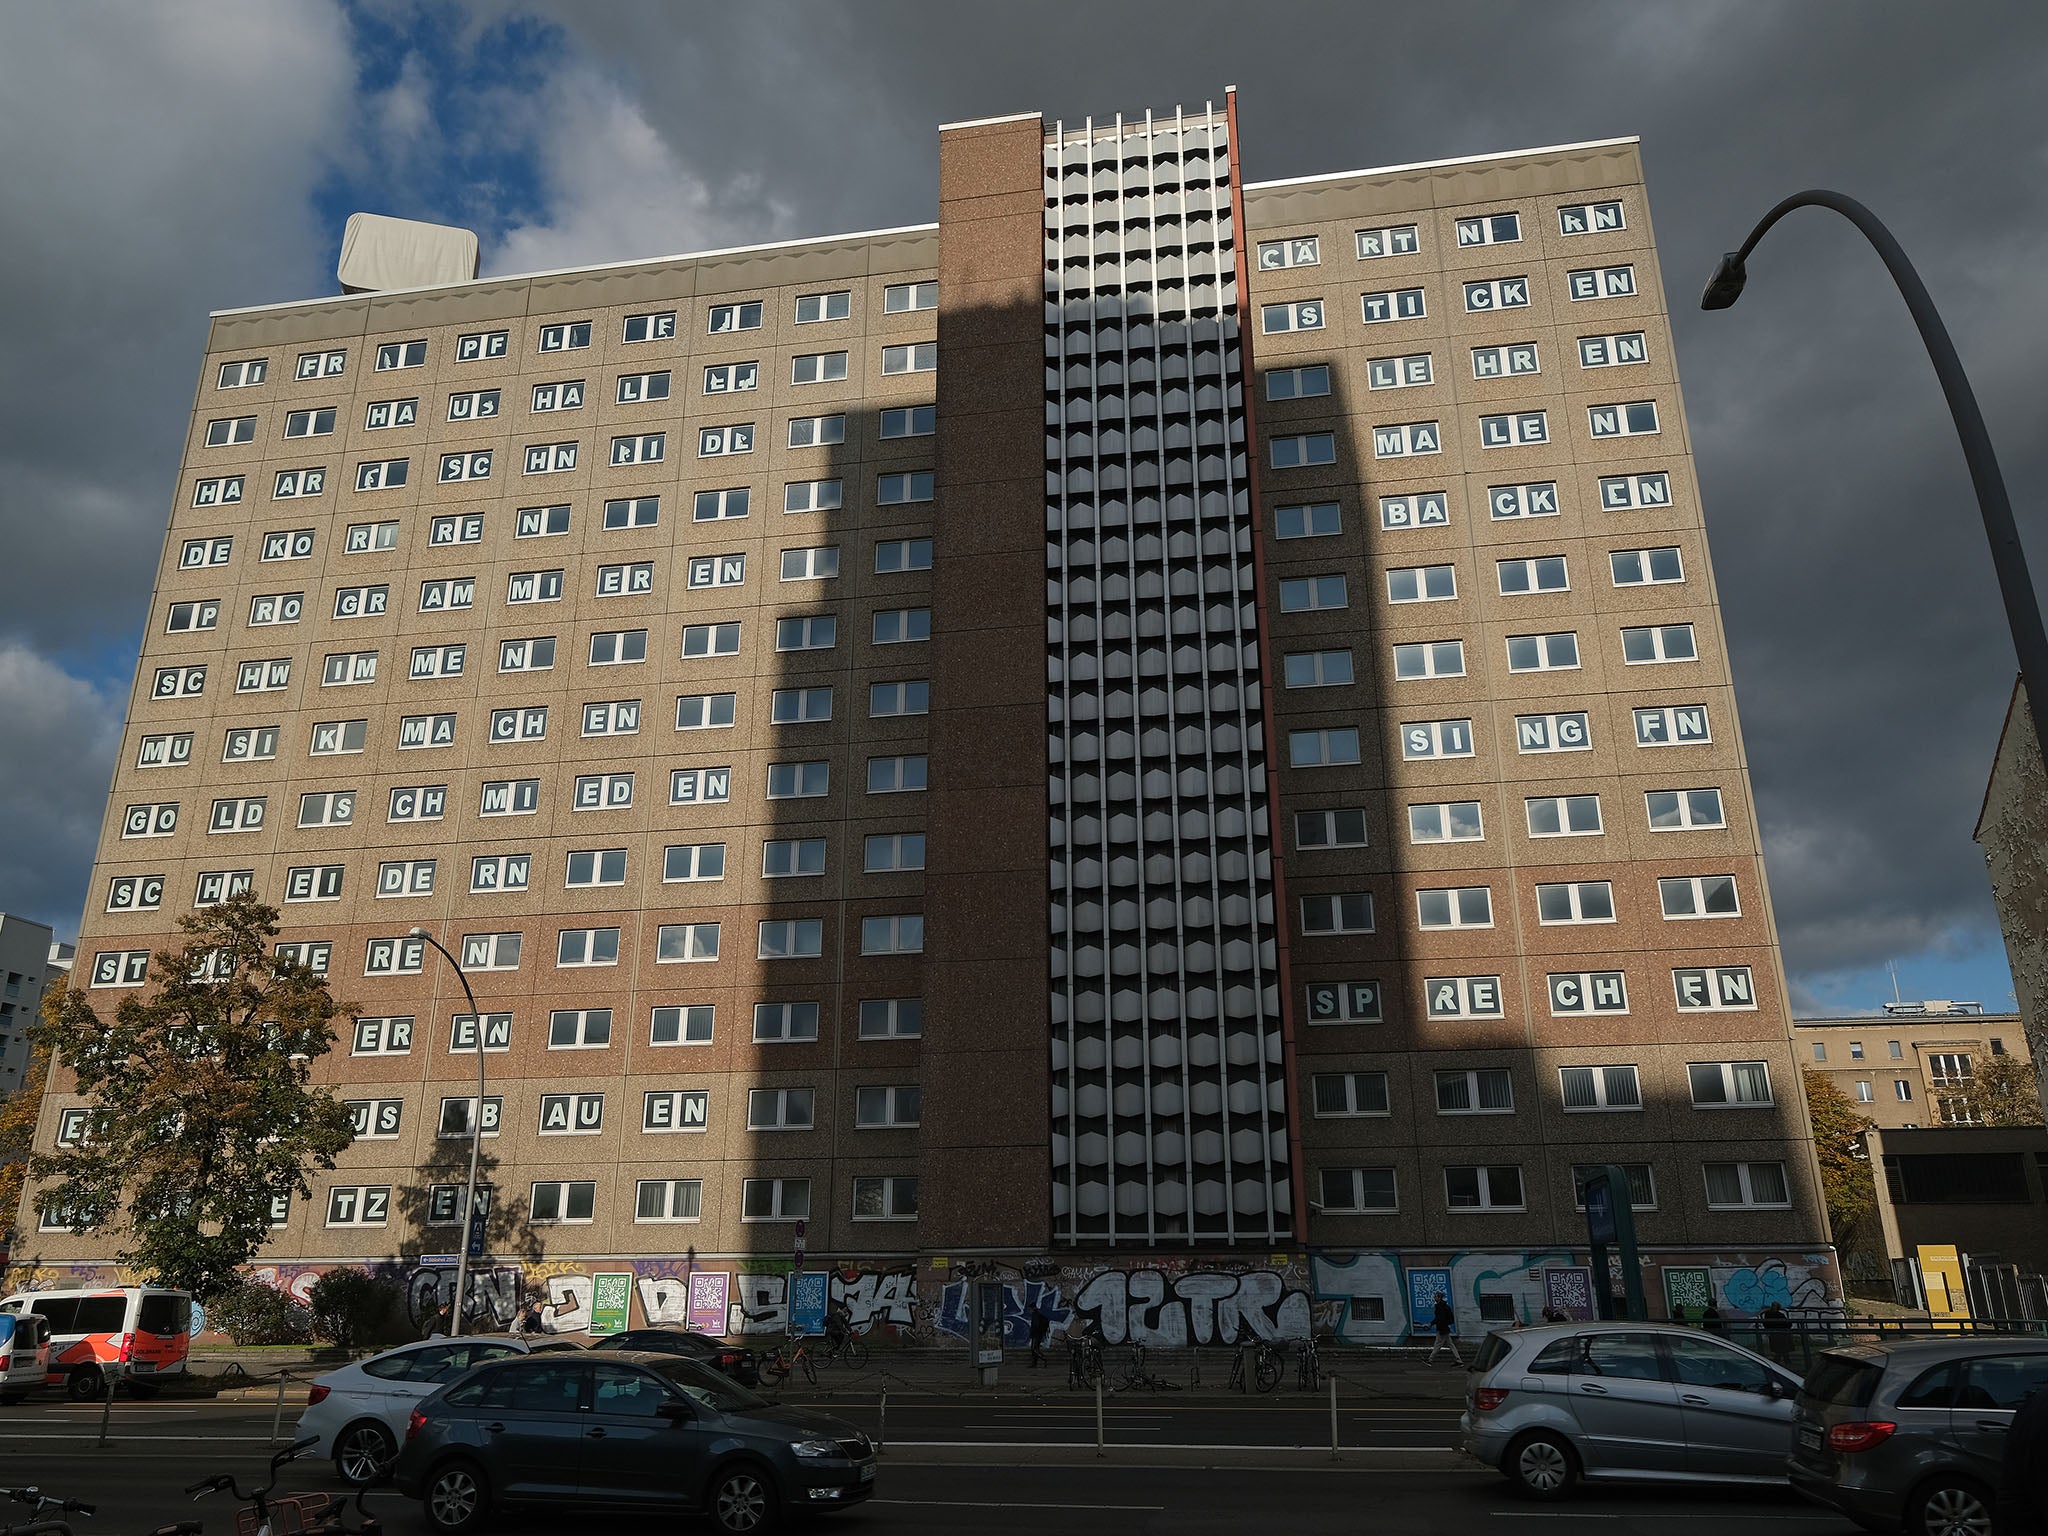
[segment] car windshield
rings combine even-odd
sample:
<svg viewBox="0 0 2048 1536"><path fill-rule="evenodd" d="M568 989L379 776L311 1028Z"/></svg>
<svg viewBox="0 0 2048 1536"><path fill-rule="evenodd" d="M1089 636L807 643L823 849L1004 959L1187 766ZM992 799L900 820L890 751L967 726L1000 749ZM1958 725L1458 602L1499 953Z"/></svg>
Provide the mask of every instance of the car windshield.
<svg viewBox="0 0 2048 1536"><path fill-rule="evenodd" d="M646 1362L650 1367L696 1401L721 1411L738 1412L768 1406L768 1400L744 1388L718 1372L689 1359L678 1357L665 1357L659 1360Z"/></svg>
<svg viewBox="0 0 2048 1536"><path fill-rule="evenodd" d="M1859 1357L1833 1353L1822 1353L1805 1379L1800 1395L1801 1404L1817 1409L1832 1407L1860 1410L1868 1406L1883 1372L1879 1362Z"/></svg>

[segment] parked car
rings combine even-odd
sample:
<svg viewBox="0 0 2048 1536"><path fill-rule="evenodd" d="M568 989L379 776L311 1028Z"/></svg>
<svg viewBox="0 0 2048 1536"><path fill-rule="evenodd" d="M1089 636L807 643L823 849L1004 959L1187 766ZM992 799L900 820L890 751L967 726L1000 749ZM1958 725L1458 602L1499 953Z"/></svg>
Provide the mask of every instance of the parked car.
<svg viewBox="0 0 2048 1536"><path fill-rule="evenodd" d="M2006 1432L2015 1411L2031 1392L2048 1385L2048 1340L1983 1334L1954 1335L1831 1349L1819 1356L1796 1403L1790 1478L1799 1492L1874 1531L1919 1536L1989 1536Z"/></svg>
<svg viewBox="0 0 2048 1536"><path fill-rule="evenodd" d="M35 1312L47 1319L51 1332L47 1382L64 1384L73 1400L97 1400L114 1381L125 1377L135 1397L153 1396L161 1378L185 1372L189 1353L192 1302L189 1293L152 1287L108 1287L18 1292L0 1302L0 1311L15 1313Z"/></svg>
<svg viewBox="0 0 2048 1536"><path fill-rule="evenodd" d="M50 1329L46 1318L33 1312L17 1313L0 1311L0 1404L12 1405L21 1401L33 1390L44 1385L48 1377Z"/></svg>
<svg viewBox="0 0 2048 1536"><path fill-rule="evenodd" d="M695 1359L748 1387L759 1382L759 1360L753 1352L705 1335L674 1326L655 1326L627 1331L597 1339L591 1347L604 1350L641 1350Z"/></svg>
<svg viewBox="0 0 2048 1536"><path fill-rule="evenodd" d="M1755 1353L1681 1326L1626 1322L1597 1322L1534 1327L1489 1335L1469 1374L1462 1426L1467 1451L1497 1468L1531 1497L1563 1497L1577 1481L1785 1482L1798 1379Z"/></svg>
<svg viewBox="0 0 2048 1536"><path fill-rule="evenodd" d="M872 1496L875 1474L874 1445L852 1425L819 1412L774 1404L692 1359L641 1351L551 1353L484 1364L416 1406L394 1472L399 1492L421 1500L432 1527L451 1536L474 1532L496 1507L536 1504L705 1513L725 1536L758 1536L777 1527L785 1514L844 1508Z"/></svg>
<svg viewBox="0 0 2048 1536"><path fill-rule="evenodd" d="M316 1438L313 1455L332 1455L338 1474L351 1485L361 1485L396 1454L409 1414L420 1401L481 1362L527 1353L524 1341L501 1337L436 1338L391 1349L319 1376L310 1385L305 1408L294 1431L294 1439Z"/></svg>

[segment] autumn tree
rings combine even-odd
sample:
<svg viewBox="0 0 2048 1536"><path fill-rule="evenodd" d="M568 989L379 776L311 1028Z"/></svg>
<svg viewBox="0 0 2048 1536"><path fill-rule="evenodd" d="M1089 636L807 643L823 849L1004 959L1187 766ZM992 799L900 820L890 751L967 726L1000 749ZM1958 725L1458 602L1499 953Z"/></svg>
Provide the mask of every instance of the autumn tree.
<svg viewBox="0 0 2048 1536"><path fill-rule="evenodd" d="M1975 1063L1967 1094L1975 1122L1987 1126L2020 1126L2041 1124L2043 1119L2035 1068L2011 1054L1984 1056Z"/></svg>
<svg viewBox="0 0 2048 1536"><path fill-rule="evenodd" d="M36 1211L58 1214L74 1233L126 1232L129 1244L120 1257L159 1283L209 1298L232 1284L269 1235L273 1204L282 1197L310 1198L307 1168L329 1169L352 1138L348 1112L329 1090L310 1086L311 1065L332 1047L336 1016L352 1017L311 969L273 954L277 910L247 893L177 919L187 943L153 956L154 993L124 996L110 1021L100 1018L81 989L64 989L48 999L39 1033L43 1045L74 1075L85 1113L78 1144L32 1157Z"/></svg>
<svg viewBox="0 0 2048 1536"><path fill-rule="evenodd" d="M1862 1135L1872 1124L1826 1074L1809 1069L1803 1073L1806 1094L1819 1163L1824 1200L1838 1245L1845 1242L1845 1234L1875 1207L1875 1186Z"/></svg>
<svg viewBox="0 0 2048 1536"><path fill-rule="evenodd" d="M28 1067L18 1090L0 1101L0 1235L13 1225L21 1205L30 1156L48 1076L49 1056L47 1048L39 1044L33 1047Z"/></svg>

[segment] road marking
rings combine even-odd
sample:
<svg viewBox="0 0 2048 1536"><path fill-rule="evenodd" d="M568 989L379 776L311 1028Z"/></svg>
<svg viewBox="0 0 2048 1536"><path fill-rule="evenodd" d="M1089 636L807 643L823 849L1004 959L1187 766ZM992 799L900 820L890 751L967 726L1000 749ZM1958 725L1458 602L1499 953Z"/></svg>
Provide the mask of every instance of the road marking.
<svg viewBox="0 0 2048 1536"><path fill-rule="evenodd" d="M909 1508L940 1507L987 1509L1092 1510L1130 1512L1164 1512L1165 1506L1145 1506L1114 1504L1046 1503L1011 1501L906 1500L885 1499L870 1499L864 1502L870 1505L890 1505Z"/></svg>
<svg viewBox="0 0 2048 1536"><path fill-rule="evenodd" d="M1742 1514L1722 1512L1693 1513L1673 1510L1659 1509L1625 1514L1569 1511L1492 1510L1487 1513L1493 1518L1569 1518L1611 1520L1629 1519L1734 1521L1738 1520L1812 1523L1841 1517L1820 1514L1818 1510L1801 1514Z"/></svg>
<svg viewBox="0 0 2048 1536"><path fill-rule="evenodd" d="M1117 1446L1112 1440L1111 1446L1117 1449L1168 1450L1223 1452L1295 1453L1306 1450L1328 1452L1328 1445L1262 1445L1238 1443L1220 1444L1169 1442L1158 1444ZM1064 1449L1068 1442L1025 1441L916 1441L891 1439L887 1444L889 1450L939 1448L1000 1449L1031 1449L1051 1445ZM1462 1453L1455 1447L1429 1446L1411 1447L1363 1446L1342 1446L1342 1453L1374 1455L1395 1454L1428 1454L1457 1455Z"/></svg>
<svg viewBox="0 0 2048 1536"><path fill-rule="evenodd" d="M109 1431L109 1439L126 1439L132 1442L197 1442L244 1441L268 1444L275 1443L270 1435L193 1435L137 1434L116 1424ZM100 1437L95 1433L34 1433L0 1432L0 1440L20 1440L95 1441Z"/></svg>

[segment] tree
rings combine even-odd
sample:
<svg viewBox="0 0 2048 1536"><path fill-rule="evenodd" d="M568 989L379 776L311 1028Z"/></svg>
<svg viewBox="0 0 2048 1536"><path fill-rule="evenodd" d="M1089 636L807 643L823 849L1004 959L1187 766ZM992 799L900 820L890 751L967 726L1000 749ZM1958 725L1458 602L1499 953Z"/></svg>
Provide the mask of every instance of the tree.
<svg viewBox="0 0 2048 1536"><path fill-rule="evenodd" d="M246 1280L227 1287L207 1303L207 1328L227 1335L238 1346L309 1343L314 1333L310 1309L279 1289L259 1281Z"/></svg>
<svg viewBox="0 0 2048 1536"><path fill-rule="evenodd" d="M2035 1068L2010 1054L1982 1057L1975 1063L1967 1095L1976 1123L1988 1126L2040 1125L2043 1119Z"/></svg>
<svg viewBox="0 0 2048 1536"><path fill-rule="evenodd" d="M1826 1074L1809 1069L1804 1072L1804 1083L1819 1163L1824 1200L1838 1245L1845 1242L1845 1234L1875 1206L1875 1186L1863 1139L1872 1122L1862 1115Z"/></svg>
<svg viewBox="0 0 2048 1536"><path fill-rule="evenodd" d="M310 1198L306 1167L328 1169L353 1139L347 1110L329 1090L310 1087L311 1064L332 1047L336 1016L353 1017L305 965L275 957L270 941L278 931L276 909L247 893L177 919L187 943L154 955L154 995L129 994L103 1022L80 989L52 993L39 1031L41 1040L74 1075L87 1111L79 1147L38 1154L31 1161L37 1211L59 1213L74 1232L93 1233L125 1228L131 1244L120 1256L159 1283L209 1298L226 1290L269 1236L273 1203L282 1197Z"/></svg>
<svg viewBox="0 0 2048 1536"><path fill-rule="evenodd" d="M343 1266L327 1271L310 1287L308 1295L313 1333L352 1353L390 1317L399 1296L391 1281L375 1278L363 1269Z"/></svg>
<svg viewBox="0 0 2048 1536"><path fill-rule="evenodd" d="M18 1090L0 1102L0 1236L12 1225L20 1208L42 1102L48 1078L49 1054L47 1047L39 1043L33 1047L27 1071Z"/></svg>

